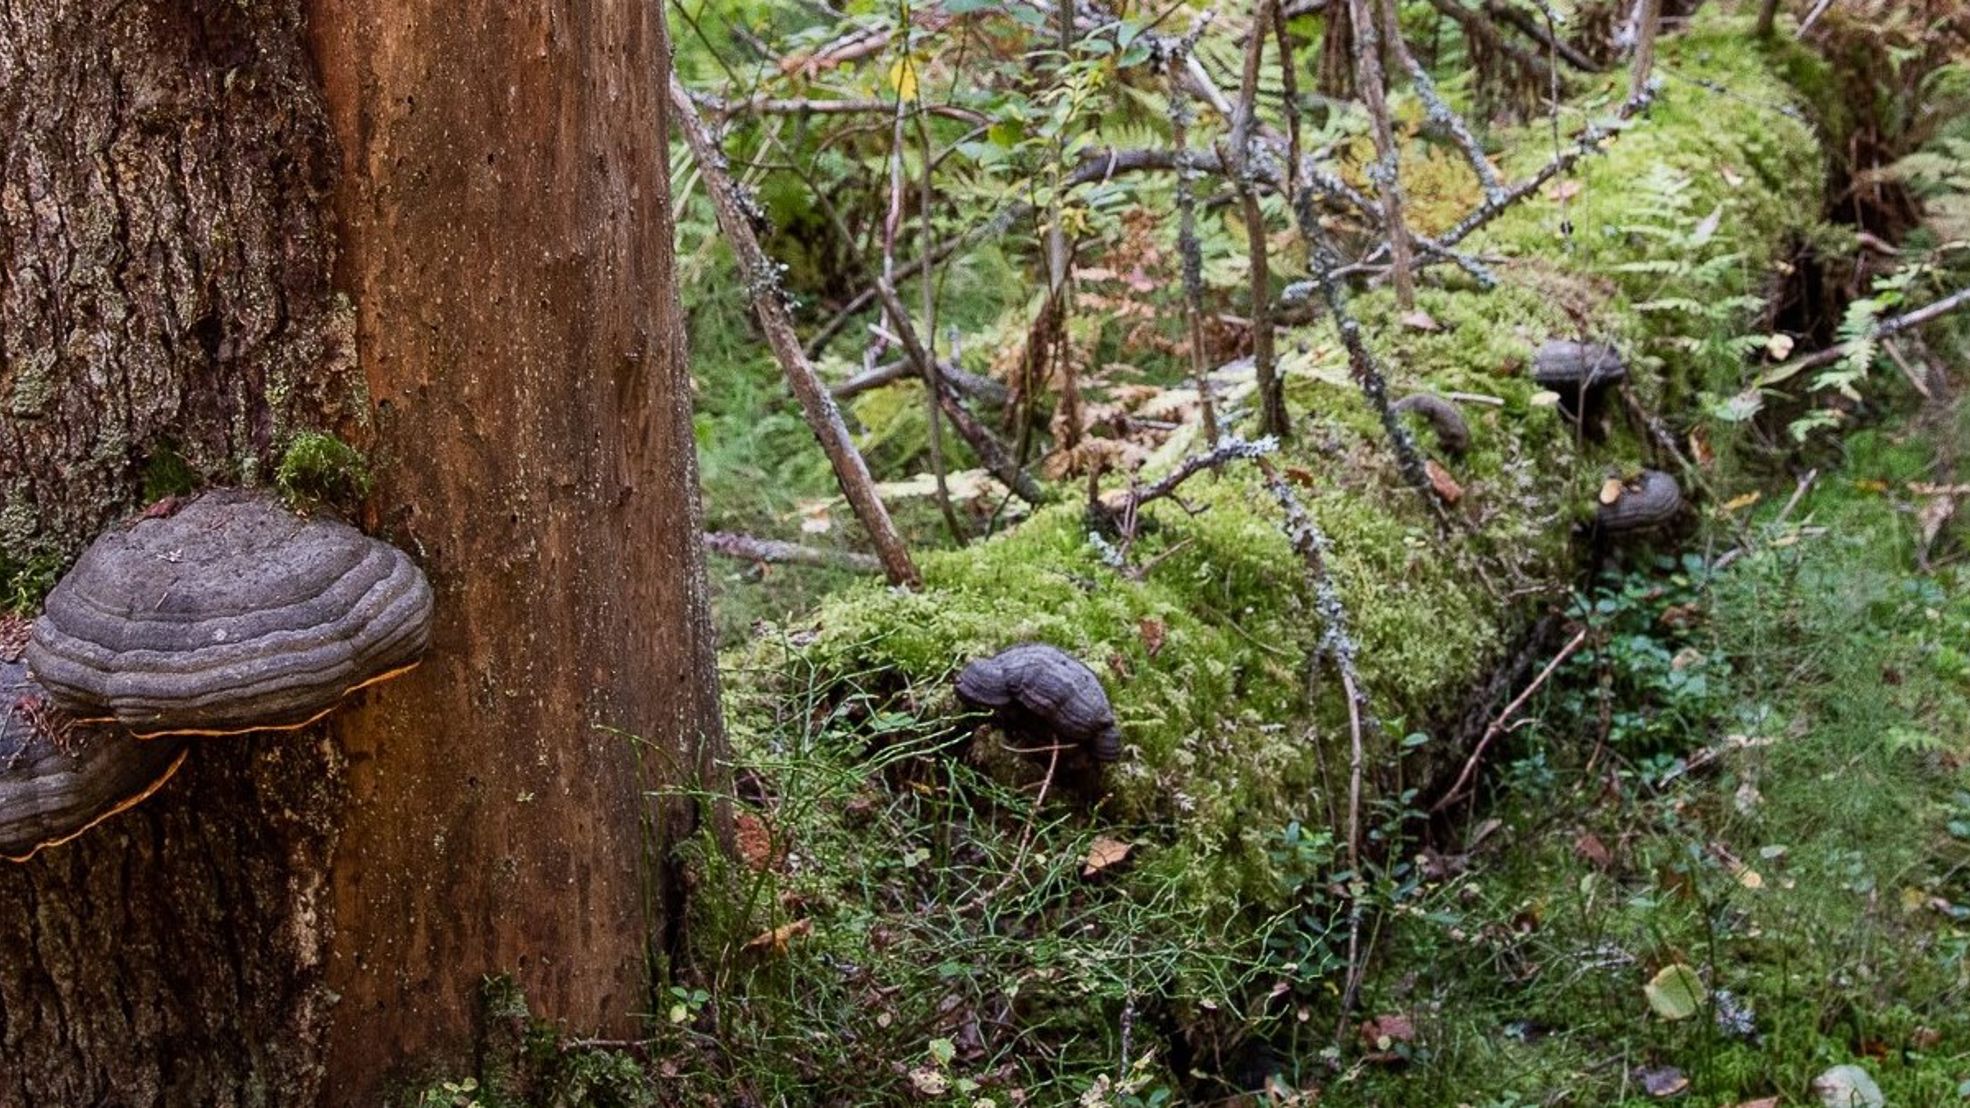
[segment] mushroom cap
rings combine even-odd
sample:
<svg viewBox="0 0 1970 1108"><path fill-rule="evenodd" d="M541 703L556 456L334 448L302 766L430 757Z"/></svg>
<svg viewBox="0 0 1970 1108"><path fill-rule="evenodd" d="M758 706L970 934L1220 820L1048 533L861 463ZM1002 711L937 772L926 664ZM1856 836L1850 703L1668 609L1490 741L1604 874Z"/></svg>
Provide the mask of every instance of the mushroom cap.
<svg viewBox="0 0 1970 1108"><path fill-rule="evenodd" d="M164 734L219 734L301 726L325 714L352 691L413 666L428 642L434 597L424 576L405 553L334 520L299 517L265 495L237 490L216 490L197 497L172 514L138 520L100 536L50 594L26 652L27 665L57 705L86 720L114 719L144 738Z"/></svg>
<svg viewBox="0 0 1970 1108"><path fill-rule="evenodd" d="M1627 373L1619 352L1610 346L1552 339L1539 347L1534 356L1532 376L1537 385L1563 393L1594 390L1624 380Z"/></svg>
<svg viewBox="0 0 1970 1108"><path fill-rule="evenodd" d="M1099 761L1113 761L1120 757L1121 735L1105 692L1096 674L1080 660L1053 646L1026 642L966 665L957 678L957 695L970 706L992 709L1017 727L1043 727L1091 752Z"/></svg>
<svg viewBox="0 0 1970 1108"><path fill-rule="evenodd" d="M1684 502L1678 483L1672 475L1658 470L1644 470L1635 478L1625 483L1619 496L1611 503L1603 503L1596 509L1595 524L1602 533L1611 534L1641 531L1667 523L1681 511Z"/></svg>
<svg viewBox="0 0 1970 1108"><path fill-rule="evenodd" d="M107 818L138 803L162 786L181 765L189 747L183 740L141 741L115 728L83 724L66 727L58 740L43 728L42 692L21 661L0 660L0 857L23 863L41 849L70 840Z"/></svg>

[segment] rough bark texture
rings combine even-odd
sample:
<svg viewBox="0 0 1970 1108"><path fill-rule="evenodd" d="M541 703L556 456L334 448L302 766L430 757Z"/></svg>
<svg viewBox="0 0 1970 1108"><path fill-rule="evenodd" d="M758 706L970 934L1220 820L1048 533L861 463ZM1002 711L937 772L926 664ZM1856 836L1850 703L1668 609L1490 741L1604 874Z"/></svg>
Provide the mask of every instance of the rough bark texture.
<svg viewBox="0 0 1970 1108"><path fill-rule="evenodd" d="M346 407L339 376L349 363L330 289L331 245L320 210L334 168L325 120L311 90L295 4L281 0L153 0L114 4L0 0L0 571L55 567L142 495L145 472L176 455L209 477L238 477L263 469L285 427L337 425ZM328 1003L321 976L328 933L326 869L341 786L341 758L319 731L203 744L160 794L73 841L0 872L0 1105L291 1104L314 1098Z"/></svg>
<svg viewBox="0 0 1970 1108"><path fill-rule="evenodd" d="M336 200L344 249L337 280L358 306L358 348L377 415L379 531L421 557L438 596L432 650L419 670L385 687L338 724L349 759L350 807L333 874L337 938L328 977L339 998L329 1060L333 1103L373 1105L380 1082L415 1074L421 1058L464 1059L481 974L511 973L537 1012L580 1032L627 1034L650 1005L648 936L668 931L649 906L676 903L669 874L645 872L647 820L661 850L689 829L689 805L654 805L643 790L704 779L720 740L689 405L672 271L665 106L668 54L657 5L634 0L509 5L501 0L316 0L309 26L344 167Z"/></svg>
<svg viewBox="0 0 1970 1108"><path fill-rule="evenodd" d="M136 503L144 472L180 456L211 478L250 476L262 466L285 430L319 425L349 398L346 349L328 285L333 246L320 211L334 171L324 118L309 83L293 0L247 4L194 0L110 4L0 0L0 417L0 562L56 561L71 556L104 522Z"/></svg>

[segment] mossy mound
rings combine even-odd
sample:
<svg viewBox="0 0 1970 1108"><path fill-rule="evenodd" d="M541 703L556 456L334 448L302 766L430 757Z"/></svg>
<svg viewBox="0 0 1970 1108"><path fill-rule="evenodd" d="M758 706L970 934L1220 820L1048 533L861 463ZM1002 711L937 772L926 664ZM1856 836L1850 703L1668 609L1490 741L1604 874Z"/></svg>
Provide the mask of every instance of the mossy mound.
<svg viewBox="0 0 1970 1108"><path fill-rule="evenodd" d="M914 594L867 584L830 597L810 619L728 654L728 716L738 760L760 784L761 809L747 813L803 865L766 861L740 897L708 899L721 974L742 963L732 939L800 917L809 966L855 963L866 991L913 941L935 950L932 925L976 951L1041 926L1053 941L958 963L939 988L999 994L1014 981L1007 1019L1079 1028L1102 1050L1122 1005L1153 1004L1200 1051L1214 1034L1248 1042L1258 1020L1292 1038L1310 1003L1333 995L1332 832L1347 801L1349 729L1334 674L1308 661L1322 631L1305 568L1282 534L1278 507L1250 467L1243 462L1185 485L1182 503L1158 502L1122 564L1079 505L1056 504L988 542L920 558L927 586ZM1577 432L1523 372L1545 339L1590 337L1622 348L1642 402L1687 426L1703 389L1734 389L1752 343L1748 321L1795 239L1816 233L1821 156L1777 72L1739 24L1709 18L1664 46L1666 85L1653 108L1542 194L1504 216L1469 244L1496 258L1503 287L1423 289L1417 318L1378 290L1353 303L1396 392L1461 393L1474 448L1442 463L1463 492L1445 529L1400 477L1330 325L1305 327L1281 341L1295 436L1275 459L1331 541L1330 559L1380 733L1373 737L1370 824L1400 820L1421 763L1445 764L1450 726L1580 561L1573 531L1603 480L1640 465L1645 444L1618 423L1603 442ZM963 753L977 721L961 716L949 678L967 660L1025 639L1049 642L1082 656L1104 679L1128 744L1098 808L1032 807L1032 765ZM1128 864L1077 879L1080 859L1095 835L1130 844ZM1569 123L1613 111L1619 87L1614 79L1569 111ZM805 1004L818 988L791 969L762 971ZM1541 142L1518 136L1511 177L1544 163ZM1123 948L1141 963L1125 984L1099 967ZM913 873L916 841L940 865L936 879ZM933 995L911 1023L936 1027ZM707 859L713 879L741 875Z"/></svg>

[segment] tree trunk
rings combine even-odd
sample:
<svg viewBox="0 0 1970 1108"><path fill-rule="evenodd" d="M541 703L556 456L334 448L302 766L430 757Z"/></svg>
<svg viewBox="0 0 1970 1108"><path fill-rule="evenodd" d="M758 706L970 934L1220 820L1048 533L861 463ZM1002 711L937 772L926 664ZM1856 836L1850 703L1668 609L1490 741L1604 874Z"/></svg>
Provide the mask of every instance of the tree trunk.
<svg viewBox="0 0 1970 1108"><path fill-rule="evenodd" d="M652 934L664 941L680 890L666 872L644 872L651 853L690 831L690 804L654 805L645 790L704 780L720 740L686 367L674 287L666 131L667 46L656 5L634 0L515 7L500 0L317 0L310 28L344 168L335 198L344 248L337 279L358 305L358 347L377 418L379 531L421 556L439 598L433 650L422 666L338 722L349 761L350 808L332 879L337 933L327 976L339 999L329 1060L337 1103L371 1104L378 1074L466 1050L481 974L510 973L538 1012L582 1032L625 1035L651 1006Z"/></svg>
<svg viewBox="0 0 1970 1108"><path fill-rule="evenodd" d="M626 1032L650 1003L651 956L674 938L675 877L645 864L691 829L691 805L652 802L649 790L704 780L720 742L686 387L672 277L663 102L667 49L652 6L624 1L510 10L504 4L319 0L304 29L300 0L137 0L121 5L0 0L0 572L55 567L184 462L204 481L261 480L289 430L329 429L371 447L379 481L368 526L419 557L440 597L433 651L416 673L371 691L325 729L201 743L173 782L141 806L0 876L0 1104L366 1104L424 1067L466 1068L481 976L510 972L540 1013L581 1031Z"/></svg>
<svg viewBox="0 0 1970 1108"><path fill-rule="evenodd" d="M326 122L309 76L295 3L165 0L117 5L0 0L0 573L59 567L104 524L138 504L147 478L188 467L211 480L260 474L285 430L346 423L347 322L331 298L332 245L320 207L334 173ZM72 842L0 871L0 1105L301 1103L313 1097L329 1008L322 973L329 915L324 876L334 844L343 763L333 743L319 730L202 744L159 795Z"/></svg>

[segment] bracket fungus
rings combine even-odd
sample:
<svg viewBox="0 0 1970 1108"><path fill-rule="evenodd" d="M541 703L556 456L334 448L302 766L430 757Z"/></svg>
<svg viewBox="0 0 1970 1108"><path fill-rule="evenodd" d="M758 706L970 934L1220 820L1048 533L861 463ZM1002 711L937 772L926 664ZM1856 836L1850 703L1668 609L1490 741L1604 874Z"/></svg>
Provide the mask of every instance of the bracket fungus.
<svg viewBox="0 0 1970 1108"><path fill-rule="evenodd" d="M1113 762L1121 756L1121 735L1105 692L1097 676L1083 662L1049 644L1018 644L994 655L971 662L960 673L955 686L960 700L972 708L990 709L1001 724L1011 731L1037 735L1049 734L1102 762Z"/></svg>
<svg viewBox="0 0 1970 1108"><path fill-rule="evenodd" d="M1681 512L1684 502L1680 488L1673 475L1657 470L1643 470L1638 476L1615 487L1616 483L1611 480L1608 486L1613 498L1604 495L1596 511L1594 526L1603 535L1629 534L1653 529L1671 521Z"/></svg>
<svg viewBox="0 0 1970 1108"><path fill-rule="evenodd" d="M1468 424L1455 404L1445 398L1429 393L1415 393L1402 398L1391 405L1391 411L1397 414L1413 413L1421 417L1431 426L1440 450L1452 457L1460 457L1468 451L1471 443L1471 435Z"/></svg>
<svg viewBox="0 0 1970 1108"><path fill-rule="evenodd" d="M1618 351L1611 346L1552 339L1539 347L1534 356L1532 378L1538 385L1559 395L1563 412L1576 422L1587 422L1593 416L1606 389L1626 380L1626 369Z"/></svg>
<svg viewBox="0 0 1970 1108"><path fill-rule="evenodd" d="M70 723L46 706L44 694L21 661L0 659L0 858L24 863L41 849L71 840L104 820L139 803L165 784L181 765L189 748L185 740L140 741L115 728Z"/></svg>
<svg viewBox="0 0 1970 1108"><path fill-rule="evenodd" d="M100 536L50 594L26 652L27 665L55 703L83 720L119 722L143 738L176 733L214 735L303 726L327 714L351 692L412 668L428 643L434 596L423 574L405 553L339 522L298 516L267 496L237 489L207 492L168 514L150 513Z"/></svg>

